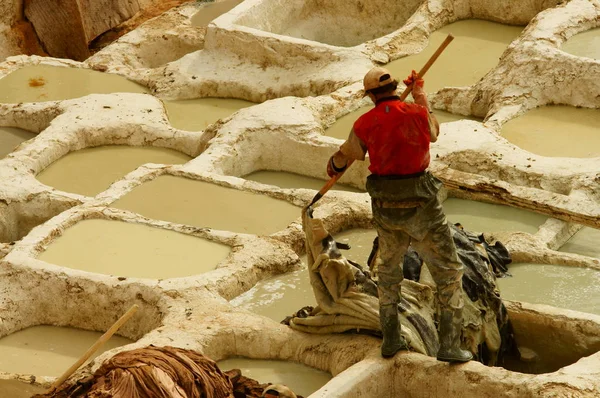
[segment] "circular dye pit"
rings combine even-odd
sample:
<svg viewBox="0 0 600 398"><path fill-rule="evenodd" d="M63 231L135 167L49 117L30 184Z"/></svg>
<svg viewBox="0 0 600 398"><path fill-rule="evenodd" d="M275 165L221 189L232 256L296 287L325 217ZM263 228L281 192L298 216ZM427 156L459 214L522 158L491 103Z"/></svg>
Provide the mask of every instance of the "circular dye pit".
<svg viewBox="0 0 600 398"><path fill-rule="evenodd" d="M207 98L200 99L163 101L170 122L172 126L178 129L189 131L199 131L204 129L218 120L229 116L239 110L256 104L251 102L237 99Z"/></svg>
<svg viewBox="0 0 600 398"><path fill-rule="evenodd" d="M588 31L577 34L570 38L561 46L561 50L574 55L596 59L600 59L600 28L596 28Z"/></svg>
<svg viewBox="0 0 600 398"><path fill-rule="evenodd" d="M271 360L267 360L240 358L232 358L217 362L219 368L225 371L233 369L240 369L243 375L265 384L283 384L289 387L295 394L307 397L325 385L332 377L329 373L318 370L299 363Z"/></svg>
<svg viewBox="0 0 600 398"><path fill-rule="evenodd" d="M457 87L473 85L481 79L486 73L497 65L499 59L509 44L521 34L523 27L512 26L481 20L463 20L445 26L431 34L428 46L420 53L395 60L384 66L391 71L393 77L400 81L408 76L413 69L418 70L433 54L449 33L453 34L455 38L425 76L425 91L430 92L435 92L445 87Z"/></svg>
<svg viewBox="0 0 600 398"><path fill-rule="evenodd" d="M561 252L566 252L578 254L593 257L600 258L600 230L586 227L584 227L568 240L560 249Z"/></svg>
<svg viewBox="0 0 600 398"><path fill-rule="evenodd" d="M529 152L544 156L557 157L569 157L588 158L600 156L600 110L578 108L567 106L546 106L531 110L523 115L509 121L504 124L501 130L501 135L513 144Z"/></svg>
<svg viewBox="0 0 600 398"><path fill-rule="evenodd" d="M45 326L34 326L11 334L0 339L0 371L5 372L23 374L29 374L37 376L52 376L57 377L61 375L87 351L103 333L65 327ZM94 358L104 352L117 347L134 342L121 336L113 336L91 357Z"/></svg>
<svg viewBox="0 0 600 398"><path fill-rule="evenodd" d="M33 138L38 134L21 129L17 128L4 127L0 127L0 158L4 157L13 151L17 146L23 142Z"/></svg>
<svg viewBox="0 0 600 398"><path fill-rule="evenodd" d="M249 174L243 177L245 179L257 182L264 184L277 186L281 188L288 189L302 188L316 190L320 190L325 185L326 181L316 178L293 173L279 171L261 170ZM336 184L330 189L335 190L359 193L364 192L356 188L343 184Z"/></svg>
<svg viewBox="0 0 600 398"><path fill-rule="evenodd" d="M183 224L248 234L268 235L282 230L299 217L301 212L299 208L285 201L272 198L268 196L224 187L217 184L168 175L163 175L140 185L110 206L132 211L149 218L163 220Z"/></svg>
<svg viewBox="0 0 600 398"><path fill-rule="evenodd" d="M449 198L443 202L443 208L450 223L461 223L465 229L475 232L519 231L531 233L536 233L540 226L546 221L547 217L536 213L503 205L493 204L454 198Z"/></svg>
<svg viewBox="0 0 600 398"><path fill-rule="evenodd" d="M0 397L9 398L30 398L36 394L42 394L47 390L39 386L17 380L11 379L13 380L0 380Z"/></svg>
<svg viewBox="0 0 600 398"><path fill-rule="evenodd" d="M373 106L364 106L340 118L325 131L325 135L336 138L343 139L343 140L347 139L355 121L362 115L372 109L373 109ZM443 111L438 110L434 110L434 114L440 124L452 122L460 120L482 120L473 117L458 115Z"/></svg>
<svg viewBox="0 0 600 398"><path fill-rule="evenodd" d="M230 301L233 306L242 308L267 317L275 321L280 322L305 306L315 306L316 302L309 278L308 269L306 265L306 257L302 257L303 267L299 270L270 278L259 282L250 290ZM352 229L335 235L335 241L350 244L352 249L341 251L345 257L362 265L366 268L368 258L372 249L372 242L376 235L375 230L363 229Z"/></svg>
<svg viewBox="0 0 600 398"><path fill-rule="evenodd" d="M61 67L45 65L24 66L0 79L0 102L5 103L35 102L61 100L83 97L90 94L105 94L119 92L146 93L146 88L123 77L117 75L99 72L90 69Z"/></svg>
<svg viewBox="0 0 600 398"><path fill-rule="evenodd" d="M547 305L600 315L600 271L589 269L565 266L530 264L509 264L509 272L514 276L498 279L498 283L501 295L504 299Z"/></svg>
<svg viewBox="0 0 600 398"><path fill-rule="evenodd" d="M146 225L116 221L94 219L81 221L64 231L63 235L53 241L39 257L40 260L66 267L96 273L127 277L162 279L195 275L214 270L219 262L226 258L230 251L230 247L204 239Z"/></svg>
<svg viewBox="0 0 600 398"><path fill-rule="evenodd" d="M112 145L84 149L71 152L57 160L39 173L36 177L42 183L60 190L88 196L94 196L108 188L111 184L145 163L170 164L181 164L189 161L192 157L171 149L155 147L141 147Z"/></svg>

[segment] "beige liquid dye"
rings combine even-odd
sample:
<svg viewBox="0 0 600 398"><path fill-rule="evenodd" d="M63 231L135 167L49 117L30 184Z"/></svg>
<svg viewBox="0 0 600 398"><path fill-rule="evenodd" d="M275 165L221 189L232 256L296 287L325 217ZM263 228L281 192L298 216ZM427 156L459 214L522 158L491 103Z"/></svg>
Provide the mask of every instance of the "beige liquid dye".
<svg viewBox="0 0 600 398"><path fill-rule="evenodd" d="M127 222L94 219L81 221L64 231L63 235L50 244L48 248L39 256L40 260L66 267L96 273L127 277L162 279L196 275L213 270L221 260L227 257L230 251L230 247L203 239L168 230Z"/></svg>
<svg viewBox="0 0 600 398"><path fill-rule="evenodd" d="M21 129L17 128L4 127L0 127L0 159L11 153L17 146L23 142L33 138L38 134Z"/></svg>
<svg viewBox="0 0 600 398"><path fill-rule="evenodd" d="M209 98L200 98L202 99L163 101L171 124L175 128L188 131L200 131L219 120L227 117L241 109L255 104L251 102L237 99Z"/></svg>
<svg viewBox="0 0 600 398"><path fill-rule="evenodd" d="M373 108L373 106L367 106L359 108L359 109L341 117L331 126L325 131L325 135L345 140L348 136L352 128L354 123L359 117ZM443 111L438 110L434 110L434 114L440 124L462 120L482 120L472 117L457 115Z"/></svg>
<svg viewBox="0 0 600 398"><path fill-rule="evenodd" d="M567 106L546 106L531 110L523 115L511 120L504 124L501 130L501 135L516 146L535 154L553 157L567 157L588 158L600 156L600 110L578 108Z"/></svg>
<svg viewBox="0 0 600 398"><path fill-rule="evenodd" d="M546 221L547 217L539 214L507 206L453 198L449 198L443 203L443 207L449 222L454 223L460 222L464 228L470 231L475 232L516 231L528 232L533 234L538 230L540 225Z"/></svg>
<svg viewBox="0 0 600 398"><path fill-rule="evenodd" d="M269 185L273 185L282 188L292 189L295 188L303 188L315 190L320 190L327 181L316 178L288 172L279 171L261 170L249 174L243 177L245 179ZM360 193L365 191L343 184L336 184L331 190L335 190Z"/></svg>
<svg viewBox="0 0 600 398"><path fill-rule="evenodd" d="M504 299L521 301L532 303L551 305L556 307L591 313L600 315L600 271L589 269L564 266L532 264L511 264L508 271L514 276L505 278L497 279L501 294Z"/></svg>
<svg viewBox="0 0 600 398"><path fill-rule="evenodd" d="M243 0L226 0L222 1L216 1L212 3L207 3L193 16L191 20L192 26L201 27L205 27L216 18L229 11L239 4L243 2Z"/></svg>
<svg viewBox="0 0 600 398"><path fill-rule="evenodd" d="M112 207L133 211L150 218L196 226L249 234L266 235L283 230L292 222L300 217L301 209L285 201L272 198L266 195L251 193L206 182L175 176L164 175L143 184L113 203Z"/></svg>
<svg viewBox="0 0 600 398"><path fill-rule="evenodd" d="M146 163L169 164L181 164L189 161L191 157L180 152L166 148L152 147L141 147L112 145L84 149L69 153L56 161L40 172L36 177L42 183L60 190L88 196L94 196L105 190L114 182L121 179L128 173Z"/></svg>
<svg viewBox="0 0 600 398"><path fill-rule="evenodd" d="M48 390L39 386L12 379L13 380L0 380L0 397L7 398L29 398L36 394L41 394Z"/></svg>
<svg viewBox="0 0 600 398"><path fill-rule="evenodd" d="M232 358L224 360L218 362L219 368L225 371L232 369L241 369L242 375L256 380L261 383L276 384L283 384L287 386L295 393L302 396L307 397L325 385L332 377L329 373L318 370L299 363L271 360L267 360L240 358Z"/></svg>
<svg viewBox="0 0 600 398"><path fill-rule="evenodd" d="M99 72L90 69L61 67L44 65L23 67L0 79L0 102L7 103L34 102L73 99L95 93L102 94L118 92L146 93L148 90L144 87L117 75Z"/></svg>
<svg viewBox="0 0 600 398"><path fill-rule="evenodd" d="M600 28L596 28L588 31L577 34L569 39L561 46L561 50L574 55L596 59L600 59Z"/></svg>
<svg viewBox="0 0 600 398"><path fill-rule="evenodd" d="M566 252L578 254L593 257L600 258L600 230L586 227L578 232L565 243L560 249L561 252Z"/></svg>
<svg viewBox="0 0 600 398"><path fill-rule="evenodd" d="M305 306L315 306L316 302L310 282L306 261L306 255L302 259L303 265L302 269L278 276L259 282L250 290L234 299L230 302L233 306L240 307L279 322ZM363 229L352 229L335 235L336 241L351 244L351 250L341 252L345 257L366 267L367 260L372 248L372 242L376 235L375 230Z"/></svg>
<svg viewBox="0 0 600 398"><path fill-rule="evenodd" d="M510 26L482 20L464 20L447 25L431 34L428 46L418 54L413 55L390 62L385 67L391 71L393 77L400 81L408 76L412 70L419 70L433 54L449 33L453 34L455 38L424 77L426 92L435 92L444 87L451 87L470 86L478 81L489 71L497 65L500 57L511 42L519 36L524 27Z"/></svg>
<svg viewBox="0 0 600 398"><path fill-rule="evenodd" d="M53 376L57 377L64 373L76 360L80 358L95 341L103 334L101 333L65 327L43 326L34 326L14 333L0 339L0 371L24 374L32 374L36 376ZM131 340L118 336L113 336L91 357L94 358L104 352L117 347L132 343Z"/></svg>

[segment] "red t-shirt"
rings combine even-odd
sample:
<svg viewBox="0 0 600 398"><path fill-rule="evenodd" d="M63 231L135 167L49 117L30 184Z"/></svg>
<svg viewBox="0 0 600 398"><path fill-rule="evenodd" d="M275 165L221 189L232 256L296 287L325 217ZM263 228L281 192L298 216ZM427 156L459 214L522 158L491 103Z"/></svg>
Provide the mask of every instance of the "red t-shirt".
<svg viewBox="0 0 600 398"><path fill-rule="evenodd" d="M380 100L375 108L364 114L355 122L353 127L355 135L363 142L367 149L370 159L369 170L376 175L405 175L418 173L423 171L428 167L430 160L429 148L430 142L430 132L429 117L427 109L420 105L402 102L396 97Z"/></svg>

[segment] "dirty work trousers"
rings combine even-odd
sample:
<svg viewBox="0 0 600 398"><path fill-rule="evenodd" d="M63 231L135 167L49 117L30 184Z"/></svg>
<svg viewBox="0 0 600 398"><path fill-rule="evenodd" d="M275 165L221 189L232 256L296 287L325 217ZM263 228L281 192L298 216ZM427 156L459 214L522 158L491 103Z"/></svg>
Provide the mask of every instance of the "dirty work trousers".
<svg viewBox="0 0 600 398"><path fill-rule="evenodd" d="M367 180L367 189L372 199L373 218L379 238L379 254L378 279L380 307L399 303L400 284L403 280L402 261L410 244L424 260L437 286L437 296L441 309L460 310L463 306L462 282L463 266L458 257L447 221L437 194L443 184L428 171L411 177L403 176L369 176Z"/></svg>

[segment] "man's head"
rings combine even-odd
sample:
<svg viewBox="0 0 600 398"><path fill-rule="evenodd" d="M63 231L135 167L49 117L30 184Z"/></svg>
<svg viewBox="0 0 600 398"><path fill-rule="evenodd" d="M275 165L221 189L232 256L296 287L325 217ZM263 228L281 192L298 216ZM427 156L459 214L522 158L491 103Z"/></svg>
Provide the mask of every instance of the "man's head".
<svg viewBox="0 0 600 398"><path fill-rule="evenodd" d="M374 102L379 98L394 95L398 84L398 82L392 78L391 74L387 69L380 67L374 67L366 74L363 80L363 84L365 93Z"/></svg>

